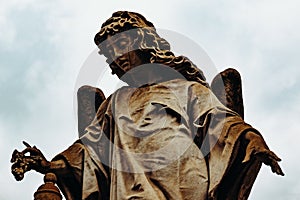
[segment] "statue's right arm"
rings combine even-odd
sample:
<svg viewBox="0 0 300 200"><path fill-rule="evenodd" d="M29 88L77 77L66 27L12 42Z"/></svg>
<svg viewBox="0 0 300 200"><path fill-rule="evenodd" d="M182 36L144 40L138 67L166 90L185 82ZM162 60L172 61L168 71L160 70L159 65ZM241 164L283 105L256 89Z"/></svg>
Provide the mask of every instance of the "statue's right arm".
<svg viewBox="0 0 300 200"><path fill-rule="evenodd" d="M12 164L11 171L12 169L12 173L18 181L23 179L26 172L32 170L32 169L40 173L45 174L49 172L52 172L58 175L60 175L64 174L68 172L68 167L66 162L62 159L57 160L53 161L48 161L40 150L36 147L35 146L31 147L28 143L24 142L23 143L27 146L24 150L20 152L16 150L13 152L11 160ZM29 155L25 154L29 153Z"/></svg>
<svg viewBox="0 0 300 200"><path fill-rule="evenodd" d="M49 166L49 170L47 171L55 173L57 175L63 175L68 173L69 171L68 165L67 164L65 160L64 159L60 159L60 160L51 161Z"/></svg>

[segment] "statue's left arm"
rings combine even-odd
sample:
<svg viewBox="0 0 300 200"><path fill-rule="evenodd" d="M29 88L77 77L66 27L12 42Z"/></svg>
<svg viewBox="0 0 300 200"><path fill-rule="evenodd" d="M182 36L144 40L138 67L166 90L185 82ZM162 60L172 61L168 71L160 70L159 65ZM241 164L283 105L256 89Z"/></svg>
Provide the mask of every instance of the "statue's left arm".
<svg viewBox="0 0 300 200"><path fill-rule="evenodd" d="M243 121L243 119L235 112L225 107L212 93L210 89L196 83L192 85L190 92L190 105L188 110L192 124L195 128L194 132L195 136L194 141L206 157L207 163L207 168L209 175L209 198L216 199L223 197L229 197L226 199L232 199L247 198L258 173L262 163L269 165L276 174L284 175L278 163L280 160L268 147L260 133L251 126Z"/></svg>
<svg viewBox="0 0 300 200"><path fill-rule="evenodd" d="M269 149L266 143L262 137L258 134L252 131L245 132L244 139L249 142L246 148L246 153L245 157L243 161L244 163L247 162L253 157L259 160L265 164L270 166L273 172L279 175L284 175L284 174L281 168L278 163L278 162L282 160L273 152Z"/></svg>

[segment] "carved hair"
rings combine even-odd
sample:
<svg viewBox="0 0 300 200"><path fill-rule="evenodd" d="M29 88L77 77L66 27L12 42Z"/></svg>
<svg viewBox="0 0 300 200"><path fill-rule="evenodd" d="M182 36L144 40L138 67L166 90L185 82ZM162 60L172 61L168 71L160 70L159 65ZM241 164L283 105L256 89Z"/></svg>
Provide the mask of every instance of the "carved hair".
<svg viewBox="0 0 300 200"><path fill-rule="evenodd" d="M204 81L206 80L204 76L202 71L195 66L189 59L183 56L176 56L171 52L169 43L158 35L155 28L153 24L145 19L145 17L140 14L132 12L124 11L119 11L114 13L113 13L112 17L102 24L101 29L95 36L94 40L96 44L100 49L100 53L104 54L102 53L106 50L101 45L108 37L125 31L129 31L129 34L135 38L134 41L133 48L138 50L142 55L147 57L147 62L152 63L157 63L169 66L180 73L188 80L192 81L196 81L207 86L209 85Z"/></svg>

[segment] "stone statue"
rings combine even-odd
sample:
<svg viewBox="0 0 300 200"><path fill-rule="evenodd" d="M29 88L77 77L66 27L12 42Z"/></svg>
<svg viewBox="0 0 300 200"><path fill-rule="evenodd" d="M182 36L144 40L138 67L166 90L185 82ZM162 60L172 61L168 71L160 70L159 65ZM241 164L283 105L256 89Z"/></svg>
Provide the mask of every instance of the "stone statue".
<svg viewBox="0 0 300 200"><path fill-rule="evenodd" d="M57 184L67 200L90 199L151 199L247 199L262 163L269 165L274 173L284 175L278 163L279 159L268 147L260 133L243 120L244 114L240 75L235 69L228 69L218 75L209 86L202 71L195 66L189 59L183 56L176 56L171 52L169 43L158 35L154 26L141 15L133 12L121 11L114 13L102 26L94 39L102 54L107 58L107 62L113 73L128 84L106 98L100 90L86 85L78 91L79 129L79 139L67 149L49 161L43 155L37 147L24 143L27 147L21 152L15 150L12 156L12 172L17 180L22 180L24 173L32 169L43 174L50 172L57 176ZM219 87L224 84L225 90Z"/></svg>

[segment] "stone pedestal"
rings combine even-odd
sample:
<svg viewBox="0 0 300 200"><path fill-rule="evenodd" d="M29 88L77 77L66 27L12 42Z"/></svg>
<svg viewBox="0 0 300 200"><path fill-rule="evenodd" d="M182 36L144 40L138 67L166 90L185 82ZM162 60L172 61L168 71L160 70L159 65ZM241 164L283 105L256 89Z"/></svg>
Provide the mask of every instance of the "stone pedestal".
<svg viewBox="0 0 300 200"><path fill-rule="evenodd" d="M56 175L53 173L47 173L44 177L44 184L40 186L36 192L34 194L34 200L62 200L62 196L57 186L55 186L55 184L57 180Z"/></svg>

